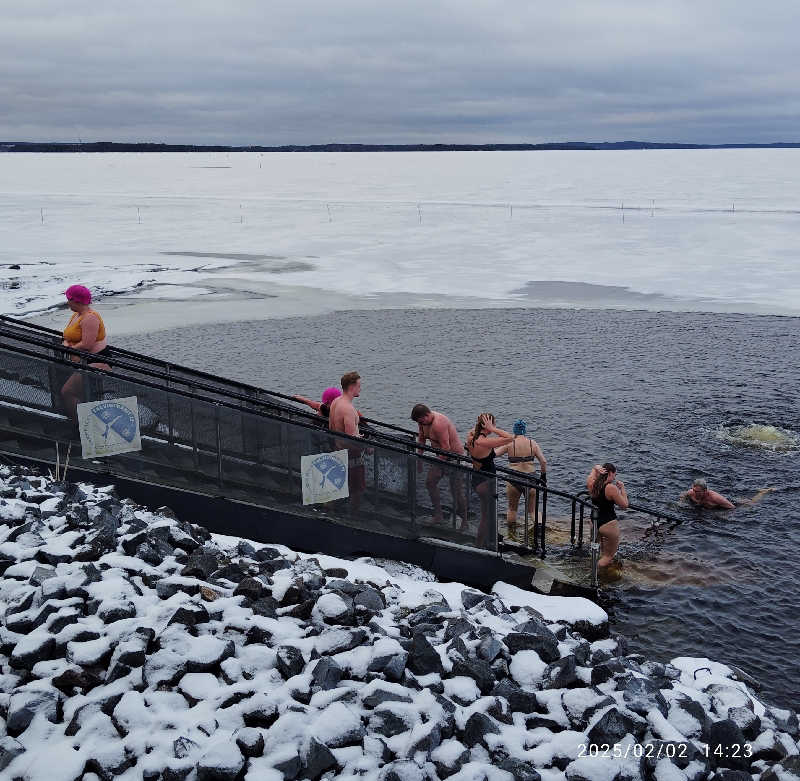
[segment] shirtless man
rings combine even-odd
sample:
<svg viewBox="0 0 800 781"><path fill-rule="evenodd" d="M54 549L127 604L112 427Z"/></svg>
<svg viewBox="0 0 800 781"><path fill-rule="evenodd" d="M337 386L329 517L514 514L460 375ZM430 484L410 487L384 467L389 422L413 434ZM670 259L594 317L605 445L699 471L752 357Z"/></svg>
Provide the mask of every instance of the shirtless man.
<svg viewBox="0 0 800 781"><path fill-rule="evenodd" d="M736 506L722 495L714 491L708 489L706 480L702 478L697 478L694 481L691 489L683 493L680 498L685 498L694 504L706 508L713 508L732 509Z"/></svg>
<svg viewBox="0 0 800 781"><path fill-rule="evenodd" d="M359 415L353 404L353 400L360 395L361 385L360 375L356 372L348 372L341 377L342 395L334 399L330 404L329 423L329 430L333 432L341 432L353 437L361 437L359 429ZM360 498L366 487L365 472L363 461L363 450L352 442L345 440L337 440L337 446L348 450L348 480L351 512L358 512L360 505Z"/></svg>
<svg viewBox="0 0 800 781"><path fill-rule="evenodd" d="M429 440L432 447L456 454L462 453L462 447L456 427L446 415L430 410L425 404L417 404L412 408L411 417L418 425L418 443L424 445ZM426 484L434 509L433 522L440 524L443 520L439 483L445 472L445 468L433 463L429 468ZM466 499L461 487L460 475L454 470L450 470L451 490L457 506L457 512L466 524ZM449 461L448 456L438 455L442 461ZM418 461L418 472L422 471L423 463Z"/></svg>

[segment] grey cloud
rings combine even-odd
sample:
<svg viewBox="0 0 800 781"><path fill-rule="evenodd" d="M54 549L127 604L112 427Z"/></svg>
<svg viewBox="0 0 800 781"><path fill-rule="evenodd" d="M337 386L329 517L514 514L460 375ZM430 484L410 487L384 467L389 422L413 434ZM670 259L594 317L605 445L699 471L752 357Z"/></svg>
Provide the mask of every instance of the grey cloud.
<svg viewBox="0 0 800 781"><path fill-rule="evenodd" d="M589 0L566 0L556 6L544 2L469 0L438 2L414 0L394 5L357 0L265 3L248 0L227 3L179 0L166 4L76 1L69 4L33 0L19 8L6 8L0 31L0 139L161 141L205 143L324 143L329 141L392 142L442 141L493 142L632 139L693 142L790 141L800 102L794 0L776 0L758 7L713 0L654 4Z"/></svg>

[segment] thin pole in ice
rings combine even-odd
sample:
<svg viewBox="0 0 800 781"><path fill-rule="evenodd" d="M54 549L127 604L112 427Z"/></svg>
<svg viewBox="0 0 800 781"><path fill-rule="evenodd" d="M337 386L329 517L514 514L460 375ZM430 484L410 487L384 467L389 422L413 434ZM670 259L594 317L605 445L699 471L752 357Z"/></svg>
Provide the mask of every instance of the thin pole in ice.
<svg viewBox="0 0 800 781"><path fill-rule="evenodd" d="M420 225L422 222L422 217L421 204L418 203L417 205L418 211L418 215Z"/></svg>
<svg viewBox="0 0 800 781"><path fill-rule="evenodd" d="M141 224L141 220L140 209L137 205L137 219L139 224Z"/></svg>
<svg viewBox="0 0 800 781"><path fill-rule="evenodd" d="M655 216L654 215L654 203L655 203L654 199L651 199L651 217Z"/></svg>
<svg viewBox="0 0 800 781"><path fill-rule="evenodd" d="M40 208L41 223L43 224L44 222L43 208Z"/></svg>
<svg viewBox="0 0 800 781"><path fill-rule="evenodd" d="M509 204L510 214L510 219L513 219L513 204Z"/></svg>
<svg viewBox="0 0 800 781"><path fill-rule="evenodd" d="M624 202L621 203L622 220L623 224L625 221Z"/></svg>
<svg viewBox="0 0 800 781"><path fill-rule="evenodd" d="M331 211L330 206L329 204L326 204L326 207L329 219L329 222L332 222L332 215Z"/></svg>

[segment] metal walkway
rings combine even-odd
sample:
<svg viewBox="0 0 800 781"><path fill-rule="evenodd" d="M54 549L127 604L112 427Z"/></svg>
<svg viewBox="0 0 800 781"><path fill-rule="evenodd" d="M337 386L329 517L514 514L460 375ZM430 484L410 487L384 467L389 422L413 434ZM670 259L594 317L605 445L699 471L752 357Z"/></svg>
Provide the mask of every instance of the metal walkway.
<svg viewBox="0 0 800 781"><path fill-rule="evenodd" d="M559 571L536 563L546 555L548 502L559 504L559 517L572 516L571 549L583 554L584 522L589 523L588 544L590 555L582 585L597 587L595 532L589 496L548 487L534 476L498 467L493 500L482 504L471 487L474 474L468 458L447 453L448 462L441 461L438 449L416 443L416 432L367 418L362 420L364 440L331 433L321 427L319 417L298 407L292 397L113 347L110 372L87 366L88 355L61 346L61 333L26 322L0 316L0 451L45 464L55 463L57 443L61 460L69 450L73 469L255 506L289 518L331 523L345 529L500 558L520 567L539 568L539 582L559 580ZM81 377L86 401L134 396L138 397L143 450L89 463L81 461L77 429L64 413L59 390L68 377L76 373ZM300 456L345 449L350 453L351 468L363 466L364 488L357 497L321 505L303 506L300 473ZM506 474L536 493L534 516L523 520L522 544L511 544L498 535L497 498ZM439 483L446 522L434 523L424 476L432 466L444 472ZM634 508L659 519L670 517L646 508ZM466 508L466 519L457 516L456 509Z"/></svg>

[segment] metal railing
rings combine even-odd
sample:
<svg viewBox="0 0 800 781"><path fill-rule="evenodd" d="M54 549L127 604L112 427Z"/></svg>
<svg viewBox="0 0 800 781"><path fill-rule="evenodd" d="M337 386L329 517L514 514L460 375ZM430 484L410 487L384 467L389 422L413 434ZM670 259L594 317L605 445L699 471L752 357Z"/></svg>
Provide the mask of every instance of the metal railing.
<svg viewBox="0 0 800 781"><path fill-rule="evenodd" d="M264 503L264 496L253 496L252 480L242 476L242 467L273 480L278 473L290 485L274 486L268 500L286 504L286 493L293 512L309 512L296 502L299 456L334 449L348 449L365 473L363 496L368 497L374 523L376 510L386 514L386 528L401 536L429 536L499 552L510 551L525 555L547 556L548 498L567 501L572 511L570 542L573 549L583 547L585 518L591 520L592 584L597 585L597 530L592 503L586 491L576 493L549 487L545 478L497 465L497 475L475 474L469 457L417 443L417 432L364 417L364 439L331 434L320 426L320 417L298 406L291 396L223 378L122 349L112 348L110 372L88 366L93 355L61 346L60 332L0 315L0 400L49 413L64 423L59 388L68 372L82 375L87 396L97 399L134 394L141 399L140 416L147 447L139 458L132 454L114 458L115 468L130 470L148 464L175 478L175 469L163 449L189 457L188 465L221 491L234 488L247 499ZM519 485L524 508L522 544L497 535L498 484L502 479ZM630 509L652 516L654 525L664 519L681 522L664 512L633 505ZM341 522L356 523L348 510L345 518L340 507L325 507L323 514ZM440 496L442 519L438 519L433 494ZM57 440L61 433L56 425L50 433ZM527 497L534 495L532 519ZM427 471L424 483L419 476Z"/></svg>

